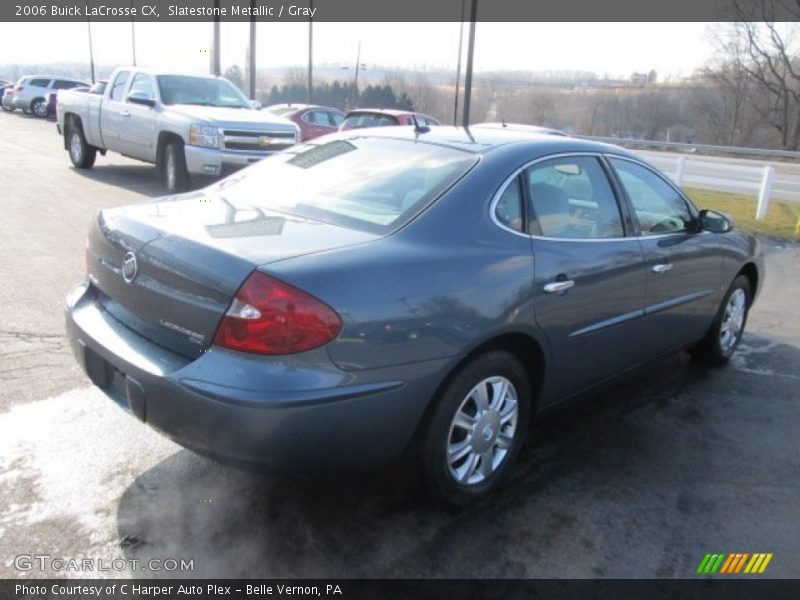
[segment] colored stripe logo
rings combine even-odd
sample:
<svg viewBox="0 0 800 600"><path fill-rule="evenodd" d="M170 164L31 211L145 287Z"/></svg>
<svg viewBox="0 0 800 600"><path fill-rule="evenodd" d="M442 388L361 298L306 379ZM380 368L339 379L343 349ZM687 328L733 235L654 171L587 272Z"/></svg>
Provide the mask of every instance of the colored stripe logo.
<svg viewBox="0 0 800 600"><path fill-rule="evenodd" d="M774 553L707 553L702 560L697 569L696 573L701 574L736 574L740 573L749 574L759 574L764 573Z"/></svg>

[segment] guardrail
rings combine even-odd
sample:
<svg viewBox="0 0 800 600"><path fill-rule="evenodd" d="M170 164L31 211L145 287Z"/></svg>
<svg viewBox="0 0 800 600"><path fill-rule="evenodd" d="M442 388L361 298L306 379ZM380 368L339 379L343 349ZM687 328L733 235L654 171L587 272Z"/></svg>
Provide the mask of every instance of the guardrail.
<svg viewBox="0 0 800 600"><path fill-rule="evenodd" d="M757 165L726 162L724 158L712 156L671 155L652 151L642 151L651 163L660 169L678 185L702 189L751 195L757 197L756 219L762 220L767 213L771 198L796 202L800 202L800 171L795 174L778 172L772 164ZM708 146L611 138L587 137L594 140L607 142L628 146L663 146L674 150L700 148L721 151L737 151L762 154L776 157L795 158L800 162L800 153L783 151L757 150L719 146Z"/></svg>
<svg viewBox="0 0 800 600"><path fill-rule="evenodd" d="M793 151L738 147L715 145L672 142L652 140L644 140L595 136L576 136L593 140L627 146L631 146L655 148L663 148L675 150L682 150L690 152L703 151L719 154L732 154L746 156L764 156L774 158L787 158L800 160L800 152Z"/></svg>

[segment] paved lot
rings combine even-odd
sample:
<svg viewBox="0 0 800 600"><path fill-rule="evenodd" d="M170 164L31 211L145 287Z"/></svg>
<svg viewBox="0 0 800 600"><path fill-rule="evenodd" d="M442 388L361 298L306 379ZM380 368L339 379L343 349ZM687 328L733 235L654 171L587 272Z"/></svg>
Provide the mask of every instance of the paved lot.
<svg viewBox="0 0 800 600"><path fill-rule="evenodd" d="M62 331L62 298L82 274L84 232L98 207L135 201L161 192L152 167L117 157L98 157L98 167L85 174L72 169L51 123L0 112L0 186L4 211L0 228L0 577L23 576L14 565L15 554L75 557L194 560L194 576L690 577L705 552L774 552L767 576L800 578L800 398L800 247L768 244L768 278L739 353L730 367L709 373L692 365L685 354L676 354L643 369L633 377L539 423L509 486L484 504L457 515L429 508L401 470L308 477L267 477L226 468L179 448L123 413L90 386L74 366ZM156 576L163 573L136 570L135 576Z"/></svg>

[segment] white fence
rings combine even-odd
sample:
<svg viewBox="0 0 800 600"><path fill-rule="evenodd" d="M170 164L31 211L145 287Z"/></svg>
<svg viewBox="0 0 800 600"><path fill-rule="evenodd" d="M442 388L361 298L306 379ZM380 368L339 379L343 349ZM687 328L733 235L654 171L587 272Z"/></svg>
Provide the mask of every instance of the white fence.
<svg viewBox="0 0 800 600"><path fill-rule="evenodd" d="M713 157L704 156L695 158L682 155L672 155L647 152L641 152L653 164L669 176L680 186L750 195L757 197L756 219L763 219L767 212L770 200L774 198L796 202L800 202L800 173L778 173L773 165L737 164Z"/></svg>
<svg viewBox="0 0 800 600"><path fill-rule="evenodd" d="M757 197L756 219L764 219L771 199L786 200L793 202L800 202L800 170L795 163L771 163L766 160L761 161L713 156L696 156L638 149L636 151L669 176L676 183L681 186L721 192L729 192ZM798 153L778 151L750 150L751 153L767 153L784 158L794 158L800 156ZM614 143L628 145L625 141L629 141L636 145L642 144L633 140L616 140L605 138L591 138ZM720 150L749 150L744 148L720 148ZM686 144L669 144L673 146L689 146ZM714 149L712 145L703 148Z"/></svg>

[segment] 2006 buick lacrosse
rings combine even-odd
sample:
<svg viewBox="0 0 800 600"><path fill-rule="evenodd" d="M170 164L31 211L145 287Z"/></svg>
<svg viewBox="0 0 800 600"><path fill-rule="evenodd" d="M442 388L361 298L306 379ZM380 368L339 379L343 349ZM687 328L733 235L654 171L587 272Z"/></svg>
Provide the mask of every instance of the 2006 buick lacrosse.
<svg viewBox="0 0 800 600"><path fill-rule="evenodd" d="M348 132L322 138L267 159L203 190L100 212L89 233L86 252L87 278L67 299L67 323L75 354L91 380L134 416L188 448L223 459L284 469L374 465L404 454L415 457L435 498L461 506L496 488L510 469L536 413L666 352L687 347L710 364L723 365L735 350L763 276L763 259L755 239L734 229L728 217L711 211L700 211L663 175L624 149L576 139L485 128L433 128L426 132L398 127Z"/></svg>

